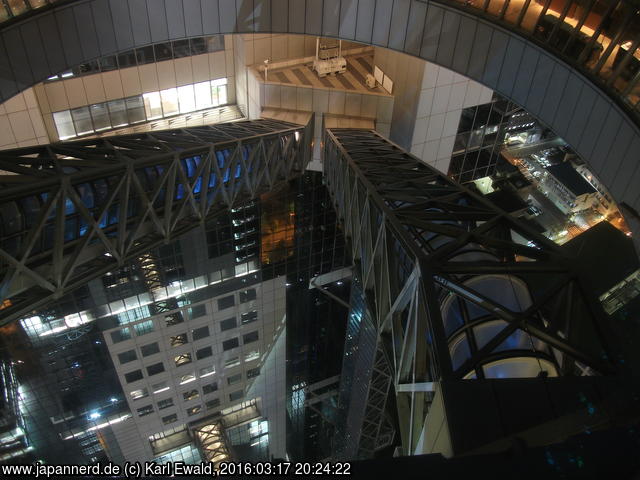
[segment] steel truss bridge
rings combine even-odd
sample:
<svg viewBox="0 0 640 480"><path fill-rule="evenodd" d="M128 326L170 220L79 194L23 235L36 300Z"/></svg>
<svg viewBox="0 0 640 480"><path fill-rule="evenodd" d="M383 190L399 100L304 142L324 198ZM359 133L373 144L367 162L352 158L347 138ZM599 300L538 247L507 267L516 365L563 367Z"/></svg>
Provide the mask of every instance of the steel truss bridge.
<svg viewBox="0 0 640 480"><path fill-rule="evenodd" d="M166 242L195 227L222 210L231 208L274 188L276 184L301 174L310 159L313 124L312 115L306 126L266 119L53 144L0 152L0 294L0 325L17 319L134 258L142 258L156 245Z"/></svg>
<svg viewBox="0 0 640 480"><path fill-rule="evenodd" d="M324 176L346 235L350 241L354 263L354 278L364 291L367 311L354 313L361 332L348 331L356 348L347 353L367 360L352 360L356 368L342 373L342 378L355 377L352 389L362 385L368 400L347 414L357 423L338 452L345 458L367 458L390 441L385 413L390 391L395 392L403 454L419 453L425 421L438 382L516 376L549 376L607 374L616 370L606 337L604 311L576 271L575 260L566 251L476 193L471 192L371 130L338 129L325 131ZM341 390L342 408L349 408L350 392Z"/></svg>
<svg viewBox="0 0 640 480"><path fill-rule="evenodd" d="M348 458L367 457L393 441L396 425L388 413L390 399L394 394L403 454L418 452L429 407L437 393L437 382L490 378L506 367L550 376L604 374L615 371L601 307L577 273L574 259L564 250L483 198L416 159L372 130L326 130L324 176L350 244L355 265L353 284L362 292L359 311L352 305L354 370L343 372L342 381L363 393L363 408L350 418L354 429L340 449ZM27 315L32 311L135 258L154 273L155 263L148 250L197 226L220 211L231 208L274 188L277 183L301 174L310 160L314 117L304 126L266 119L63 143L0 152L0 291L0 326ZM149 288L154 289L154 275L149 274Z"/></svg>

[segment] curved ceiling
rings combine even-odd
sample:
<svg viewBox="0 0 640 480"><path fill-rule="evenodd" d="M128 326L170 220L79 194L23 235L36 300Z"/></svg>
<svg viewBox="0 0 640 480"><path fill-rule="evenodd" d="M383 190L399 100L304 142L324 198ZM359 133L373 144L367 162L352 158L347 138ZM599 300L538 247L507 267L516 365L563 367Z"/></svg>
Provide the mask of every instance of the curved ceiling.
<svg viewBox="0 0 640 480"><path fill-rule="evenodd" d="M3 28L0 34L0 100L5 100L50 76L101 56L113 54L152 43L220 33L285 33L330 36L380 46L409 54L451 69L483 84L524 107L566 140L608 187L615 199L622 204L627 220L640 233L640 167L640 129L614 101L586 78L552 54L514 33L473 15L431 1L415 0L227 0L77 0Z"/></svg>

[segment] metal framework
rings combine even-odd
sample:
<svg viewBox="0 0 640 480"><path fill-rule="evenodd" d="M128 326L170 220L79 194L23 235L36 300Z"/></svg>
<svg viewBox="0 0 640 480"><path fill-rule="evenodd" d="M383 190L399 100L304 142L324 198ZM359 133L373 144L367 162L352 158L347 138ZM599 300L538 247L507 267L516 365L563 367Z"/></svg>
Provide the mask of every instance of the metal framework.
<svg viewBox="0 0 640 480"><path fill-rule="evenodd" d="M374 450L384 418L384 376L375 381L375 374L388 370L395 390L403 452L410 455L416 449L437 381L492 378L491 368L519 357L538 365L540 374L606 374L615 370L609 350L602 308L575 272L575 260L557 245L484 199L422 162L371 130L334 129L325 131L324 173L327 185L350 243L356 269L366 295L369 313L377 330L377 353L368 370L373 373L364 418L358 432L361 456ZM505 287L497 292L480 287L489 282ZM459 344L465 343L467 350L460 354ZM480 328L491 325L479 338Z"/></svg>
<svg viewBox="0 0 640 480"><path fill-rule="evenodd" d="M136 257L147 272L146 279L152 285L157 274L154 261L147 253L152 247L170 240L205 221L209 217L274 188L276 184L303 172L310 157L313 122L312 115L306 126L266 119L63 143L0 152L0 293L0 325L18 318L130 260Z"/></svg>

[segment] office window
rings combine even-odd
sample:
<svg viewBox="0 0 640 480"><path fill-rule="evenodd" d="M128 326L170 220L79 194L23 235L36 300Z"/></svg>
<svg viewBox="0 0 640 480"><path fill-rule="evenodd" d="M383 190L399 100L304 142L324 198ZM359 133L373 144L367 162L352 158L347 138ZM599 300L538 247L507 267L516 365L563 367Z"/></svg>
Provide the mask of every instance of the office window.
<svg viewBox="0 0 640 480"><path fill-rule="evenodd" d="M197 328L192 330L193 341L194 340L195 341L208 337L210 334L208 325L203 327Z"/></svg>
<svg viewBox="0 0 640 480"><path fill-rule="evenodd" d="M241 314L241 321L242 325L248 324L253 322L257 320L258 318L258 312L256 311L250 311L252 312L248 312Z"/></svg>
<svg viewBox="0 0 640 480"><path fill-rule="evenodd" d="M246 344L254 342L258 340L259 336L258 331L254 331L243 335L243 344Z"/></svg>
<svg viewBox="0 0 640 480"><path fill-rule="evenodd" d="M257 368L248 369L246 373L248 379L256 377L260 374L260 369L259 367L255 367Z"/></svg>
<svg viewBox="0 0 640 480"><path fill-rule="evenodd" d="M161 392L169 390L168 382L166 381L162 381L162 382L155 384L152 385L152 390L154 394L161 393Z"/></svg>
<svg viewBox="0 0 640 480"><path fill-rule="evenodd" d="M100 68L101 72L105 72L115 70L118 68L117 59L118 58L114 55L103 57L99 59Z"/></svg>
<svg viewBox="0 0 640 480"><path fill-rule="evenodd" d="M164 366L162 362L158 362L158 363L151 365L147 367L147 373L150 377L151 376L164 372L165 370Z"/></svg>
<svg viewBox="0 0 640 480"><path fill-rule="evenodd" d="M181 376L180 380L180 384L182 385L194 381L196 378L194 373L189 373L191 374L188 374Z"/></svg>
<svg viewBox="0 0 640 480"><path fill-rule="evenodd" d="M120 69L130 67L137 66L136 55L134 50L130 50L122 53L118 55L118 65Z"/></svg>
<svg viewBox="0 0 640 480"><path fill-rule="evenodd" d="M228 385L231 385L240 382L242 379L242 375L243 374L239 373L228 377L227 379Z"/></svg>
<svg viewBox="0 0 640 480"><path fill-rule="evenodd" d="M73 121L70 110L65 111L57 112L53 113L53 117L59 139L63 140L77 136L73 123Z"/></svg>
<svg viewBox="0 0 640 480"><path fill-rule="evenodd" d="M107 102L112 126L115 127L126 126L128 123L128 121L126 109L126 105L124 99L118 99Z"/></svg>
<svg viewBox="0 0 640 480"><path fill-rule="evenodd" d="M157 402L158 410L161 410L170 407L174 405L173 399L172 398L168 398Z"/></svg>
<svg viewBox="0 0 640 480"><path fill-rule="evenodd" d="M207 409L208 410L216 408L220 406L220 400L221 399L217 398L206 402L205 404Z"/></svg>
<svg viewBox="0 0 640 480"><path fill-rule="evenodd" d="M172 48L170 43L162 43L154 45L155 58L157 62L165 60L169 60L173 58L173 53Z"/></svg>
<svg viewBox="0 0 640 480"><path fill-rule="evenodd" d="M187 344L188 343L188 339L186 333L182 333L174 336L170 336L170 346L172 347L176 347Z"/></svg>
<svg viewBox="0 0 640 480"><path fill-rule="evenodd" d="M132 361L137 360L137 356L135 350L128 350L130 351L123 352L119 354L118 353L118 357L120 364L124 364Z"/></svg>
<svg viewBox="0 0 640 480"><path fill-rule="evenodd" d="M89 107L95 131L99 131L104 130L111 128L111 123L108 109L106 103L101 103L97 104L94 104Z"/></svg>
<svg viewBox="0 0 640 480"><path fill-rule="evenodd" d="M91 133L94 131L88 106L87 107L79 107L71 110L71 114L77 135L82 135Z"/></svg>
<svg viewBox="0 0 640 480"><path fill-rule="evenodd" d="M176 88L170 88L160 92L162 106L163 116L171 115L179 113L178 93Z"/></svg>
<svg viewBox="0 0 640 480"><path fill-rule="evenodd" d="M159 346L157 342L152 342L154 343L147 344L140 347L143 358L157 353L160 351Z"/></svg>
<svg viewBox="0 0 640 480"><path fill-rule="evenodd" d="M198 110L212 107L210 81L198 83L193 85L194 89L195 99L195 106Z"/></svg>
<svg viewBox="0 0 640 480"><path fill-rule="evenodd" d="M218 387L217 382L213 382L213 383L205 385L202 388L204 396L205 395L212 393L218 390Z"/></svg>
<svg viewBox="0 0 640 480"><path fill-rule="evenodd" d="M240 360L238 356L235 356L225 360L225 368L232 368L241 364Z"/></svg>
<svg viewBox="0 0 640 480"><path fill-rule="evenodd" d="M136 59L138 65L142 65L155 62L155 58L153 50L153 46L148 46L146 47L136 48Z"/></svg>
<svg viewBox="0 0 640 480"><path fill-rule="evenodd" d="M225 351L230 350L239 346L239 343L238 338L233 338L222 342L223 350Z"/></svg>
<svg viewBox="0 0 640 480"><path fill-rule="evenodd" d="M150 333L154 331L154 327L153 322L152 320L148 320L134 325L133 327L135 332L137 336L141 336Z"/></svg>
<svg viewBox="0 0 640 480"><path fill-rule="evenodd" d="M178 87L177 91L178 93L178 97L180 113L186 113L194 111L196 108L194 93L194 89L193 85L188 85L186 86Z"/></svg>
<svg viewBox="0 0 640 480"><path fill-rule="evenodd" d="M165 316L165 325L168 327L176 325L184 322L184 320L183 316L181 312L176 312L169 315Z"/></svg>
<svg viewBox="0 0 640 480"><path fill-rule="evenodd" d="M198 37L190 39L190 43L191 55L197 55L207 53L207 45L204 37Z"/></svg>
<svg viewBox="0 0 640 480"><path fill-rule="evenodd" d="M130 383L141 380L143 378L143 374L141 370L139 369L125 374L124 376L127 383Z"/></svg>
<svg viewBox="0 0 640 480"><path fill-rule="evenodd" d="M235 305L234 295L229 295L231 296L224 297L220 299L219 298L217 302L218 306L218 310L223 310L227 308L229 308Z"/></svg>
<svg viewBox="0 0 640 480"><path fill-rule="evenodd" d="M130 392L130 395L133 401L135 401L144 398L148 396L148 392L147 388L144 388L136 390Z"/></svg>
<svg viewBox="0 0 640 480"><path fill-rule="evenodd" d="M245 362L249 362L257 359L260 357L260 353L259 350L254 350L245 354Z"/></svg>
<svg viewBox="0 0 640 480"><path fill-rule="evenodd" d="M242 390L238 390L229 394L229 400L231 401L235 401L241 399L243 396L243 392Z"/></svg>
<svg viewBox="0 0 640 480"><path fill-rule="evenodd" d="M215 35L213 36L203 37L207 45L207 52L214 52L224 50L224 35Z"/></svg>
<svg viewBox="0 0 640 480"><path fill-rule="evenodd" d="M190 318L193 319L201 317L206 315L207 311L206 310L206 306L205 304L201 304L190 308L189 310Z"/></svg>
<svg viewBox="0 0 640 480"><path fill-rule="evenodd" d="M163 417L162 416L162 421L164 425L170 424L176 422L177 420L177 414L171 414L171 415Z"/></svg>
<svg viewBox="0 0 640 480"><path fill-rule="evenodd" d="M214 374L215 374L215 367L213 364L212 366L204 367L199 370L199 374L201 378Z"/></svg>
<svg viewBox="0 0 640 480"><path fill-rule="evenodd" d="M159 118L162 118L163 114L162 109L162 104L160 94L160 92L152 92L143 94L143 98L146 116L147 120L151 120Z"/></svg>
<svg viewBox="0 0 640 480"><path fill-rule="evenodd" d="M228 319L220 321L220 325L221 331L224 331L236 328L237 324L236 318L234 317Z"/></svg>
<svg viewBox="0 0 640 480"><path fill-rule="evenodd" d="M140 417L153 413L154 409L153 410L153 405L147 405L143 407L137 409L137 413Z"/></svg>
<svg viewBox="0 0 640 480"><path fill-rule="evenodd" d="M128 120L129 124L133 124L145 121L146 120L145 111L145 106L144 101L141 95L130 97L125 99Z"/></svg>
<svg viewBox="0 0 640 480"><path fill-rule="evenodd" d="M192 389L194 390L187 391L183 393L183 397L185 401L189 401L191 400L199 397L199 393L197 389Z"/></svg>
<svg viewBox="0 0 640 480"><path fill-rule="evenodd" d="M256 290L254 289L247 289L249 290L241 291L239 294L239 299L241 303L245 303L249 301L255 300L257 297Z"/></svg>
<svg viewBox="0 0 640 480"><path fill-rule="evenodd" d="M176 367L188 364L192 362L191 353L184 353L174 357L174 362Z"/></svg>
<svg viewBox="0 0 640 480"><path fill-rule="evenodd" d="M187 409L187 412L188 416L192 416L197 414L200 413L201 409L202 409L201 405L198 405Z"/></svg>
<svg viewBox="0 0 640 480"><path fill-rule="evenodd" d="M196 359L198 360L212 356L212 348L213 347L209 346L197 350L196 353Z"/></svg>

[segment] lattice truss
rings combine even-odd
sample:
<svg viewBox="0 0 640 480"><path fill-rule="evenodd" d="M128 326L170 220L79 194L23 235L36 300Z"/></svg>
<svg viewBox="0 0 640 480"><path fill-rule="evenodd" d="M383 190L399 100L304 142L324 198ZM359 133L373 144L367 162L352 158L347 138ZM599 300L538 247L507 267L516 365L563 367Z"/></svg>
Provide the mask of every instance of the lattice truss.
<svg viewBox="0 0 640 480"><path fill-rule="evenodd" d="M516 358L529 368L533 365L539 375L606 374L614 369L605 334L602 308L574 271L575 261L564 250L533 230L530 226L498 209L489 201L431 168L371 130L332 129L325 132L324 176L352 250L378 331L379 350L370 369L373 373L366 413L360 435L360 450L373 450L385 415L381 415L385 357L389 358L390 373L395 391L404 454L414 452L433 393L435 381L493 377L494 368Z"/></svg>
<svg viewBox="0 0 640 480"><path fill-rule="evenodd" d="M305 126L267 119L70 142L0 152L0 275L1 281L0 324L13 320L136 257L149 275L145 276L152 285L157 274L154 260L146 253L155 246L170 240L205 221L208 217L274 188L276 184L303 172L309 159L314 117Z"/></svg>

